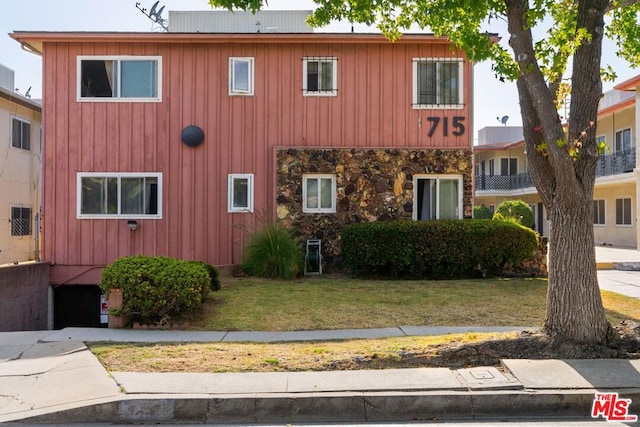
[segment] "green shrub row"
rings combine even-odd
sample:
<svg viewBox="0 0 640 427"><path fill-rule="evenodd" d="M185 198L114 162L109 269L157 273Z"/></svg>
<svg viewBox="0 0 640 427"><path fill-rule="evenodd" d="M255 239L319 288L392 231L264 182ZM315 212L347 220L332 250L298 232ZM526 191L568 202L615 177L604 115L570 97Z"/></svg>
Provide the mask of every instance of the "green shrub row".
<svg viewBox="0 0 640 427"><path fill-rule="evenodd" d="M118 315L130 316L132 320L142 323L151 324L194 308L200 305L210 291L219 288L217 269L202 262L186 261L165 257L131 256L118 259L103 270L100 285L101 290L107 295L112 288L121 289L123 293L123 306Z"/></svg>
<svg viewBox="0 0 640 427"><path fill-rule="evenodd" d="M506 263L516 263L534 255L537 247L537 234L530 229L508 221L478 220L435 220L433 221L406 221L363 223L350 225L344 228L342 234L342 252L344 266L355 274L413 278L437 278L470 277L498 274Z"/></svg>

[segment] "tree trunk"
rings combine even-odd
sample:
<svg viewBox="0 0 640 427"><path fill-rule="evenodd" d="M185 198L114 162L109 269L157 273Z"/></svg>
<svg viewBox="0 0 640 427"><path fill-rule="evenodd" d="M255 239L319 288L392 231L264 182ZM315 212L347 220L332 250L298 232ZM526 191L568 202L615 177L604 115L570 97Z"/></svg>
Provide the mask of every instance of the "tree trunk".
<svg viewBox="0 0 640 427"><path fill-rule="evenodd" d="M551 222L549 256L549 282L547 296L547 308L544 329L550 336L559 341L586 342L600 342L605 341L610 328L605 316L597 280L593 231L593 221L592 202L588 201L578 206L576 211L567 213L561 206L553 207L549 212Z"/></svg>

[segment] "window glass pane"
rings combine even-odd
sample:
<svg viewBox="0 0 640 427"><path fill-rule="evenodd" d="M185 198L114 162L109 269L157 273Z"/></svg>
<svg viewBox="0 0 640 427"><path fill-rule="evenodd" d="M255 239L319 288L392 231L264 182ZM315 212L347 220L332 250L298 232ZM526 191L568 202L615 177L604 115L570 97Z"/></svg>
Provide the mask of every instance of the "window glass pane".
<svg viewBox="0 0 640 427"><path fill-rule="evenodd" d="M19 148L21 148L21 122L17 119L13 118L15 119L12 119L12 147Z"/></svg>
<svg viewBox="0 0 640 427"><path fill-rule="evenodd" d="M121 97L144 98L157 97L157 65L156 61L142 60L136 60L134 61L121 61L120 65L121 87Z"/></svg>
<svg viewBox="0 0 640 427"><path fill-rule="evenodd" d="M439 179L439 219L455 219L459 218L458 214L459 210L458 203L458 179Z"/></svg>
<svg viewBox="0 0 640 427"><path fill-rule="evenodd" d="M321 178L320 181L321 188L320 192L321 198L321 209L331 209L333 205L333 193L332 189L333 185L333 180L329 178Z"/></svg>
<svg viewBox="0 0 640 427"><path fill-rule="evenodd" d="M82 60L81 65L81 97L111 97L115 96L115 84L114 61L108 60Z"/></svg>
<svg viewBox="0 0 640 427"><path fill-rule="evenodd" d="M318 61L307 61L307 91L314 91L314 92L319 90L319 65Z"/></svg>
<svg viewBox="0 0 640 427"><path fill-rule="evenodd" d="M82 177L81 214L117 214L117 178L97 177Z"/></svg>
<svg viewBox="0 0 640 427"><path fill-rule="evenodd" d="M458 98L458 73L459 67L458 62L450 62L446 63L439 63L439 73L440 95L439 104L443 104L450 105L459 103Z"/></svg>
<svg viewBox="0 0 640 427"><path fill-rule="evenodd" d="M317 209L319 206L318 202L319 200L319 196L318 179L314 178L308 178L306 182L306 195L307 199L306 201L306 205L308 209Z"/></svg>
<svg viewBox="0 0 640 427"><path fill-rule="evenodd" d="M25 150L30 150L30 123L24 122L22 122L21 127L22 131L21 140L22 148Z"/></svg>
<svg viewBox="0 0 640 427"><path fill-rule="evenodd" d="M139 214L144 213L144 178L138 177L134 178L121 178L121 214Z"/></svg>
<svg viewBox="0 0 640 427"><path fill-rule="evenodd" d="M233 178L233 208L248 208L249 198L249 183L247 178Z"/></svg>
<svg viewBox="0 0 640 427"><path fill-rule="evenodd" d="M333 62L321 62L322 67L321 80L321 90L326 91L331 91L333 88Z"/></svg>
<svg viewBox="0 0 640 427"><path fill-rule="evenodd" d="M623 214L624 224L629 225L631 224L631 199L623 199Z"/></svg>
<svg viewBox="0 0 640 427"><path fill-rule="evenodd" d="M249 92L249 61L243 60L233 60L233 84L232 86L234 91Z"/></svg>
<svg viewBox="0 0 640 427"><path fill-rule="evenodd" d="M418 104L437 104L437 88L436 67L436 63L432 62L420 62L417 64L418 74Z"/></svg>

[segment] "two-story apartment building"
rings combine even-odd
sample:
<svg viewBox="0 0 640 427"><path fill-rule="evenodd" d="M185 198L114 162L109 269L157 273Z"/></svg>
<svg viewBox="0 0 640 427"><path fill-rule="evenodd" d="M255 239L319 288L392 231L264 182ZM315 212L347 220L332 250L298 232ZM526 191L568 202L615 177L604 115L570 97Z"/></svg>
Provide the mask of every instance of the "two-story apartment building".
<svg viewBox="0 0 640 427"><path fill-rule="evenodd" d="M43 259L52 263L51 283L58 289L71 285L96 285L103 267L119 257L135 254L158 255L205 261L218 266L240 264L248 229L259 227L262 219L279 220L305 238L322 239L323 256L329 265L340 261L340 227L352 222L394 219L464 218L472 215L472 64L445 39L425 34L405 35L393 44L377 34L283 33L88 33L14 32L12 38L43 56L45 129Z"/></svg>
<svg viewBox="0 0 640 427"><path fill-rule="evenodd" d="M640 135L637 123L640 123L636 106L638 97L637 88L640 84L640 76L615 85L614 89L605 93L600 103L597 121L597 141L605 144L606 148L598 161L594 194L594 235L596 244L640 248L640 239L637 223L637 213L640 208L638 195L640 174L637 164L637 142ZM475 205L484 205L493 208L505 199L520 199L530 204L535 214L537 231L546 236L549 231L545 211L529 175L522 137L505 136L509 131L497 127L480 130L479 144L474 147L475 171Z"/></svg>
<svg viewBox="0 0 640 427"><path fill-rule="evenodd" d="M35 220L40 208L41 141L40 137L41 119L41 105L15 91L14 71L0 64L0 229L0 265L35 260L37 252L37 229Z"/></svg>

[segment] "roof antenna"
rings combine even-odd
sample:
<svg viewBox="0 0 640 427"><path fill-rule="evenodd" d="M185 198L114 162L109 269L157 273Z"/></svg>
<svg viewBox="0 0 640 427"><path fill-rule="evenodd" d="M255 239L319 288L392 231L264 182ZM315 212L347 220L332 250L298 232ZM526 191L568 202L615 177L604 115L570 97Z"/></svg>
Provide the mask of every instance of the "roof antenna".
<svg viewBox="0 0 640 427"><path fill-rule="evenodd" d="M163 6L158 9L159 4L161 0L157 0L153 5L151 9L147 14L147 9L140 6L141 2L136 2L136 7L146 16L152 21L161 26L165 30L163 31L169 32L168 22L162 17L162 13L166 6Z"/></svg>
<svg viewBox="0 0 640 427"><path fill-rule="evenodd" d="M30 92L32 88L31 85L26 92L24 96L29 99L31 98L31 96Z"/></svg>
<svg viewBox="0 0 640 427"><path fill-rule="evenodd" d="M506 116L501 117L503 118L497 117L497 120L503 124L505 127L507 124L508 119L509 121L509 116L504 115Z"/></svg>

